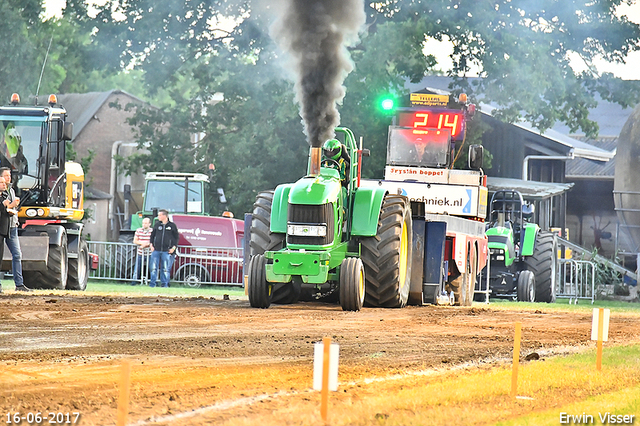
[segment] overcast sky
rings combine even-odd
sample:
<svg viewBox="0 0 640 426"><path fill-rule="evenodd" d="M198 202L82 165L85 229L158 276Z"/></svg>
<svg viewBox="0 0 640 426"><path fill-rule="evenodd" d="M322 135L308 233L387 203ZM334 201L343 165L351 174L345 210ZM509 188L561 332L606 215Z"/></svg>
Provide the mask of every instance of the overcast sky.
<svg viewBox="0 0 640 426"><path fill-rule="evenodd" d="M605 62L604 60L596 61L595 64L600 72L610 72L623 79L640 79L640 50L632 53L628 56L626 64L614 64ZM446 43L439 43L434 41L427 44L427 52L435 55L438 60L439 68L445 71L451 67L451 61L448 56L452 49L450 45ZM636 23L640 23L640 4L636 2L634 5L630 6L624 4L619 7L619 13L626 16L632 21ZM67 0L44 0L47 16L52 16L60 13ZM582 71L585 67L583 63L578 59L572 62L572 67L577 71ZM99 4L99 1L94 2Z"/></svg>

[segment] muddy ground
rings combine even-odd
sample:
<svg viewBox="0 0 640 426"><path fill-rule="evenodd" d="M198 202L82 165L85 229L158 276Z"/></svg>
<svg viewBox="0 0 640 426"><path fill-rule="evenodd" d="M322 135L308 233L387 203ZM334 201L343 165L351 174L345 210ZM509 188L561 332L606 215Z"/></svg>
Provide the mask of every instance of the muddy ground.
<svg viewBox="0 0 640 426"><path fill-rule="evenodd" d="M359 312L344 312L336 305L309 303L272 307L267 310L253 309L243 299L150 297L109 297L87 294L56 295L40 292L26 295L7 292L0 296L0 417L0 422L6 423L8 414L19 412L23 415L40 412L51 419L51 413L70 413L71 425L79 412L78 425L115 425L123 360L131 363L131 382L128 424L178 424L182 425L231 424L247 418L246 425L269 416L274 405L290 403L294 399L317 398L311 392L313 343L328 336L340 345L340 383L364 385L363 379L387 377L394 374L432 369L453 369L463 365L483 365L508 362L512 354L514 322L521 321L523 331L522 358L535 352L542 358L594 346L590 340L591 314L552 310L543 305L514 311L502 309L496 304L489 305L477 304L469 308L424 306L398 310L366 308ZM637 314L612 314L609 344L640 342L639 318Z"/></svg>

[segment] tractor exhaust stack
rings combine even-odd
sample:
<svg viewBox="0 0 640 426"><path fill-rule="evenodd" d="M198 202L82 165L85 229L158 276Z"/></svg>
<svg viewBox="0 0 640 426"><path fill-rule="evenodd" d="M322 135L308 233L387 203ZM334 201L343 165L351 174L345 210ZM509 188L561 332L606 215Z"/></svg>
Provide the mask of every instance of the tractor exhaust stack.
<svg viewBox="0 0 640 426"><path fill-rule="evenodd" d="M318 176L320 172L321 160L321 147L311 147L309 157L309 165L308 176Z"/></svg>

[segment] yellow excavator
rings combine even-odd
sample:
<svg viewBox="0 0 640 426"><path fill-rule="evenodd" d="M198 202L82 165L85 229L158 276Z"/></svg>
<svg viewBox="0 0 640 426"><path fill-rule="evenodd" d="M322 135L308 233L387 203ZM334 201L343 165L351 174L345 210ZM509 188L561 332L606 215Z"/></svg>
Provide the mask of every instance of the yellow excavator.
<svg viewBox="0 0 640 426"><path fill-rule="evenodd" d="M66 160L66 142L72 140L73 124L67 121L67 111L59 104L55 95L49 96L47 105L21 105L19 94L13 94L10 105L0 107L0 166L11 168L13 186L20 203L16 213L19 219L19 238L22 251L22 261L25 284L30 288L41 289L57 289L86 290L90 261L90 255L87 243L82 234L84 173L80 164ZM2 270L9 270L11 265L11 253L5 249L2 261Z"/></svg>

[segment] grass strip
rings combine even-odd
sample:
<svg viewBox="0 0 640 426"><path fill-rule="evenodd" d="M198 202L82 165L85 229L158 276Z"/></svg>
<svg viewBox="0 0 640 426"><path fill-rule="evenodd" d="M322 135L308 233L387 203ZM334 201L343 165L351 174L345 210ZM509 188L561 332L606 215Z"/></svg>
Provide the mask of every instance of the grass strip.
<svg viewBox="0 0 640 426"><path fill-rule="evenodd" d="M616 420L625 420L622 416L626 415L628 420L632 420L632 424L640 424L640 386L636 386L588 398L586 400L569 404L560 408L524 416L504 422L499 422L495 426L556 426L560 424L579 424L575 420L582 419L584 424L602 425L607 424L607 413L616 416ZM568 416L577 416L577 418ZM634 415L633 419L629 418Z"/></svg>
<svg viewBox="0 0 640 426"><path fill-rule="evenodd" d="M510 397L511 371L509 363L503 365L439 372L423 375L409 375L401 378L341 386L339 391L330 395L329 421L332 426L347 425L417 426L484 425L560 425L560 413L578 415L585 413L593 415L597 424L601 424L597 417L599 413L635 415L639 413L640 373L640 344L605 348L602 372L595 370L595 351L591 350L581 354L544 359L523 364L520 369L518 395L528 398L514 400ZM262 426L278 425L283 418L288 419L286 425L301 425L320 424L319 405L320 395L316 392L303 399L283 401L276 407L269 408L270 414L266 419L263 414L255 418L250 415L231 419L223 423L225 426L254 424L258 420ZM636 416L634 424L640 422Z"/></svg>
<svg viewBox="0 0 640 426"><path fill-rule="evenodd" d="M554 358L528 363L521 366L518 395L531 399L512 400L509 395L511 374L509 366L494 368L489 371L469 371L452 378L448 378L401 392L393 399L399 403L389 414L388 421L380 422L381 416L374 417L378 424L389 425L445 425L449 424L482 425L494 424L501 425L536 425L538 420L558 424L561 412L578 415L594 408L603 413L634 414L638 412L626 400L608 396L618 393L637 393L640 389L640 345L605 348L602 373L595 370L595 351L589 351L582 354ZM383 402L385 398L380 398L378 402ZM604 406L598 407L600 401Z"/></svg>

